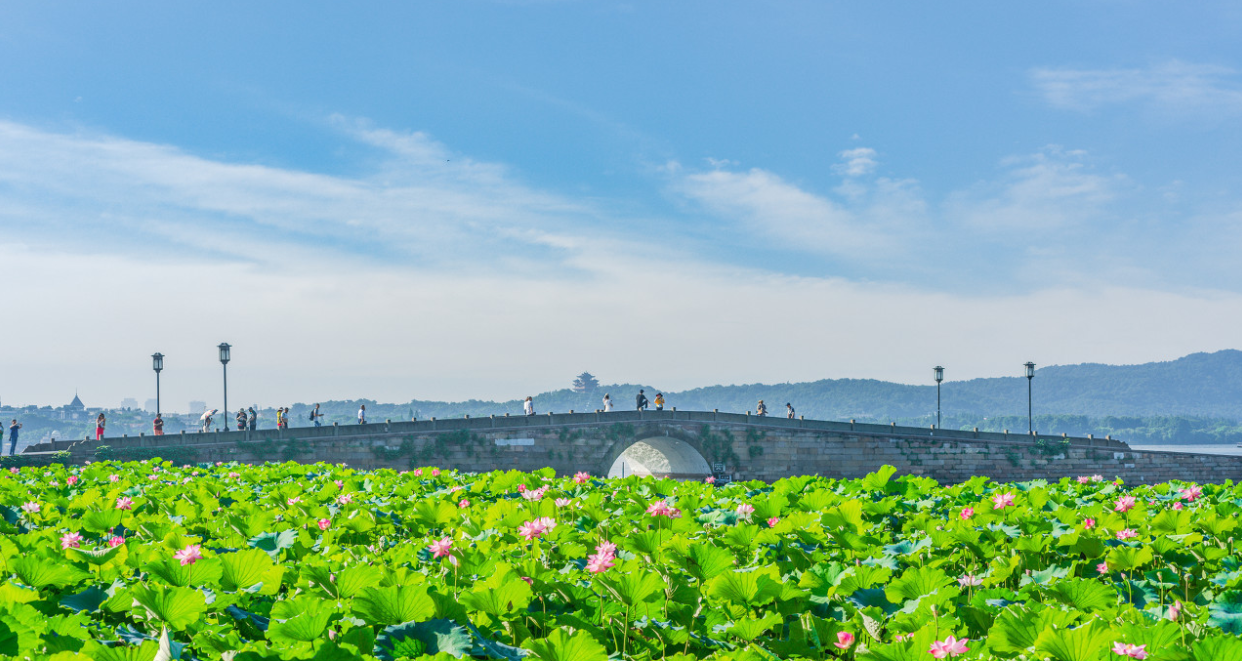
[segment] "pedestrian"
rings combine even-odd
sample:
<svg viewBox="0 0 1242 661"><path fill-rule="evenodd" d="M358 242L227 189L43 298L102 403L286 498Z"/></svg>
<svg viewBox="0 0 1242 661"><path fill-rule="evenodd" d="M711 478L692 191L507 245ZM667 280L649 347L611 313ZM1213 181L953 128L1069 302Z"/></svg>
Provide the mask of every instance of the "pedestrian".
<svg viewBox="0 0 1242 661"><path fill-rule="evenodd" d="M10 439L10 455L15 455L15 451L17 444L20 430L22 426L16 419L13 419L9 427Z"/></svg>
<svg viewBox="0 0 1242 661"><path fill-rule="evenodd" d="M365 404L361 404L357 415L358 417L358 425L366 425L366 413Z"/></svg>
<svg viewBox="0 0 1242 661"><path fill-rule="evenodd" d="M320 411L320 404L316 403L313 409L310 414L310 418L312 422L315 427L321 427L321 418L325 416Z"/></svg>
<svg viewBox="0 0 1242 661"><path fill-rule="evenodd" d="M284 407L282 419L283 429L288 429L290 424L291 418L291 409L288 407Z"/></svg>
<svg viewBox="0 0 1242 661"><path fill-rule="evenodd" d="M648 404L648 400L644 393L644 389L641 389L636 397L636 409L641 411L647 408Z"/></svg>
<svg viewBox="0 0 1242 661"><path fill-rule="evenodd" d="M757 407L757 414L760 416L766 416L767 408L763 400L759 400Z"/></svg>
<svg viewBox="0 0 1242 661"><path fill-rule="evenodd" d="M163 430L164 422L161 415L158 412L153 421L153 434L156 436L163 436L164 434Z"/></svg>
<svg viewBox="0 0 1242 661"><path fill-rule="evenodd" d="M524 401L524 415L531 416L535 415L535 412L533 404L533 400L531 396L527 396Z"/></svg>
<svg viewBox="0 0 1242 661"><path fill-rule="evenodd" d="M277 429L283 429L283 408L277 406L276 411L276 419Z"/></svg>
<svg viewBox="0 0 1242 661"><path fill-rule="evenodd" d="M795 410L790 403L786 403L787 415L787 419L795 419Z"/></svg>
<svg viewBox="0 0 1242 661"><path fill-rule="evenodd" d="M609 394L606 393L603 399L604 412L609 412L613 411L614 403Z"/></svg>
<svg viewBox="0 0 1242 661"><path fill-rule="evenodd" d="M96 422L96 440L102 440L104 437L106 422L106 418L104 413L100 412L97 417Z"/></svg>
<svg viewBox="0 0 1242 661"><path fill-rule="evenodd" d="M200 419L202 423L201 432L204 433L210 431L214 414L219 411L216 409L210 409L203 414Z"/></svg>
<svg viewBox="0 0 1242 661"><path fill-rule="evenodd" d="M256 409L252 406L248 408L248 426L249 430L253 431L257 430L257 419L258 415Z"/></svg>
<svg viewBox="0 0 1242 661"><path fill-rule="evenodd" d="M245 431L247 427L248 417L245 409L241 407L235 416L238 431Z"/></svg>
<svg viewBox="0 0 1242 661"><path fill-rule="evenodd" d="M655 410L662 411L664 407L665 401L664 397L661 393L657 393L654 400Z"/></svg>

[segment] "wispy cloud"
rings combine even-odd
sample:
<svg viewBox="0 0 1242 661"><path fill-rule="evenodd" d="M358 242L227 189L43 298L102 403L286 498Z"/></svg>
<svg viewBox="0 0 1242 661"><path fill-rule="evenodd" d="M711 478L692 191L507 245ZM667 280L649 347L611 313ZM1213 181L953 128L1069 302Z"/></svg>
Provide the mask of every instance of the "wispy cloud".
<svg viewBox="0 0 1242 661"><path fill-rule="evenodd" d="M877 153L874 149L862 147L843 151L839 155L844 162L833 166L833 171L844 176L855 177L871 174L876 168L878 164L876 159Z"/></svg>
<svg viewBox="0 0 1242 661"><path fill-rule="evenodd" d="M1110 105L1138 103L1149 105L1161 111L1180 114L1193 113L1242 113L1242 80L1237 69L1218 65L1189 63L1175 60L1143 68L1082 69L1068 68L1036 68L1030 74L1032 84L1053 107L1077 111L1091 111Z"/></svg>

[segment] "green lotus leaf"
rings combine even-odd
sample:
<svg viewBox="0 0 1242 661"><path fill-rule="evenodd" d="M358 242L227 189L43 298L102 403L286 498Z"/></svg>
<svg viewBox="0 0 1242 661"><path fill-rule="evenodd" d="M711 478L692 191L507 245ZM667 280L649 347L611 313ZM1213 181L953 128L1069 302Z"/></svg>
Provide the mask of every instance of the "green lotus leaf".
<svg viewBox="0 0 1242 661"><path fill-rule="evenodd" d="M894 580L885 589L885 593L889 600L899 604L909 599L914 599L934 593L941 589L956 584L955 580L939 569L924 566L907 570L898 578Z"/></svg>
<svg viewBox="0 0 1242 661"><path fill-rule="evenodd" d="M1233 635L1242 635L1242 591L1228 591L1219 595L1209 606L1209 615L1208 624Z"/></svg>
<svg viewBox="0 0 1242 661"><path fill-rule="evenodd" d="M608 661L608 654L603 646L585 631L577 631L571 636L559 628L543 639L529 639L522 646L531 651L531 656L544 661Z"/></svg>
<svg viewBox="0 0 1242 661"><path fill-rule="evenodd" d="M426 621L437 615L434 600L427 594L429 586L423 585L415 586L403 585L401 586L365 588L353 601L353 612L363 619L367 624L389 626L414 621Z"/></svg>
<svg viewBox="0 0 1242 661"><path fill-rule="evenodd" d="M220 587L227 591L233 592L246 589L261 583L279 582L282 571L276 567L269 553L259 548L253 548L219 555L217 558L221 566Z"/></svg>
<svg viewBox="0 0 1242 661"><path fill-rule="evenodd" d="M101 605L110 597L106 591L92 585L82 592L62 597L59 602L61 605L76 611L97 612Z"/></svg>
<svg viewBox="0 0 1242 661"><path fill-rule="evenodd" d="M784 620L781 616L775 613L769 613L760 618L749 617L740 619L733 623L727 630L728 634L743 641L750 642L765 632L783 624Z"/></svg>
<svg viewBox="0 0 1242 661"><path fill-rule="evenodd" d="M773 601L781 592L780 582L764 571L744 571L736 570L724 573L709 581L706 592L710 597L718 599L750 609Z"/></svg>
<svg viewBox="0 0 1242 661"><path fill-rule="evenodd" d="M1110 550L1105 559L1110 569L1116 571L1129 571L1146 565L1152 561L1153 557L1151 550L1145 547L1136 548L1125 546L1118 546Z"/></svg>
<svg viewBox="0 0 1242 661"><path fill-rule="evenodd" d="M1061 602L1088 613L1092 611L1110 609L1118 604L1118 596L1116 590L1095 580L1089 579L1071 579L1060 581L1050 587L1049 592Z"/></svg>
<svg viewBox="0 0 1242 661"><path fill-rule="evenodd" d="M1116 640L1115 635L1102 622L1094 621L1076 628L1049 628L1040 633L1035 642L1035 648L1048 654L1057 661L1097 661L1112 645Z"/></svg>
<svg viewBox="0 0 1242 661"><path fill-rule="evenodd" d="M101 511L97 510L90 511L81 517L81 523L84 529L90 532L98 534L112 531L115 528L120 524L125 511L115 509Z"/></svg>
<svg viewBox="0 0 1242 661"><path fill-rule="evenodd" d="M214 586L219 584L222 574L221 561L217 558L201 559L191 564L182 565L178 560L171 558L163 558L155 562L146 565L142 568L152 575L171 585L183 587L192 586Z"/></svg>
<svg viewBox="0 0 1242 661"><path fill-rule="evenodd" d="M701 582L705 582L733 568L736 561L733 555L730 551L712 545L708 543L695 543L690 545L682 560L687 571Z"/></svg>
<svg viewBox="0 0 1242 661"><path fill-rule="evenodd" d="M526 582L515 577L494 588L485 584L476 587L460 596L461 603L468 608L486 613L496 618L502 618L514 612L523 610L529 605L533 598L533 592Z"/></svg>
<svg viewBox="0 0 1242 661"><path fill-rule="evenodd" d="M300 596L293 599L278 601L273 605L270 615L271 619L267 632L268 639L274 642L289 644L299 642L311 642L319 639L324 633L334 608L329 604L311 596Z"/></svg>
<svg viewBox="0 0 1242 661"><path fill-rule="evenodd" d="M409 622L386 627L376 638L373 654L382 661L391 661L404 658L419 658L422 654L431 655L445 653L460 658L471 654L474 644L472 635L466 628L449 620L437 619L423 622Z"/></svg>
<svg viewBox="0 0 1242 661"><path fill-rule="evenodd" d="M136 603L173 630L179 631L198 619L207 607L203 592L185 587L168 587L157 585L147 587L135 586L131 589L130 594Z"/></svg>
<svg viewBox="0 0 1242 661"><path fill-rule="evenodd" d="M89 577L90 575L62 562L55 561L33 555L26 555L10 562L11 569L23 583L32 587L41 589L49 586L62 589Z"/></svg>
<svg viewBox="0 0 1242 661"><path fill-rule="evenodd" d="M1216 637L1195 641L1191 646L1195 661L1242 661L1242 639L1232 637Z"/></svg>
<svg viewBox="0 0 1242 661"><path fill-rule="evenodd" d="M248 545L267 552L273 561L279 561L280 550L290 548L296 543L298 535L296 530L286 530L278 532L266 532L255 536L248 540Z"/></svg>

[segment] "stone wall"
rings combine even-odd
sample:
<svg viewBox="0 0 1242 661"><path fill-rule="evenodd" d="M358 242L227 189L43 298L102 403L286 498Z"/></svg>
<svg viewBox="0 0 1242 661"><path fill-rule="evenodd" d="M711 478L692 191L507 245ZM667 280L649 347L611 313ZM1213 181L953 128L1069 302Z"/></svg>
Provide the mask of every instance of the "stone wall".
<svg viewBox="0 0 1242 661"><path fill-rule="evenodd" d="M436 466L481 472L502 469L532 470L552 466L560 475L581 471L603 476L624 449L643 439L673 438L686 442L712 465L721 465L734 479L770 481L791 475L818 474L830 477L860 477L888 463L904 474L926 475L945 483L959 482L979 474L1003 481L1099 474L1136 483L1181 480L1207 482L1242 479L1242 457L1165 452L1138 452L1112 439L1050 437L902 427L676 410L659 412L621 412L443 420L237 432L134 437L93 441L43 443L27 452L71 451L73 461L108 458L132 459L156 456L183 462L228 461L257 462L286 460L343 463L362 468Z"/></svg>

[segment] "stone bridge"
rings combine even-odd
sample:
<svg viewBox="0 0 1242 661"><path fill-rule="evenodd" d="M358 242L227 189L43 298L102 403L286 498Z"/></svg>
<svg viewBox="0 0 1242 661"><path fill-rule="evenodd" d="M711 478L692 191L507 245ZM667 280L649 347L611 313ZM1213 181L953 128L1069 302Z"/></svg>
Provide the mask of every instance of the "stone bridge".
<svg viewBox="0 0 1242 661"><path fill-rule="evenodd" d="M1171 452L1138 452L1118 440L952 430L768 417L731 413L665 410L507 416L245 431L109 438L102 441L58 441L29 447L32 459L41 454L68 450L72 461L161 457L179 462L264 461L343 462L355 467L407 469L428 465L477 472L512 469L528 471L551 466L560 475L583 471L600 476L651 475L698 480L714 473L727 479L772 481L786 476L812 474L838 478L859 477L889 463L902 474L925 475L950 484L979 474L1003 481L1097 474L1137 483L1177 480L1208 482L1242 479L1242 457Z"/></svg>

